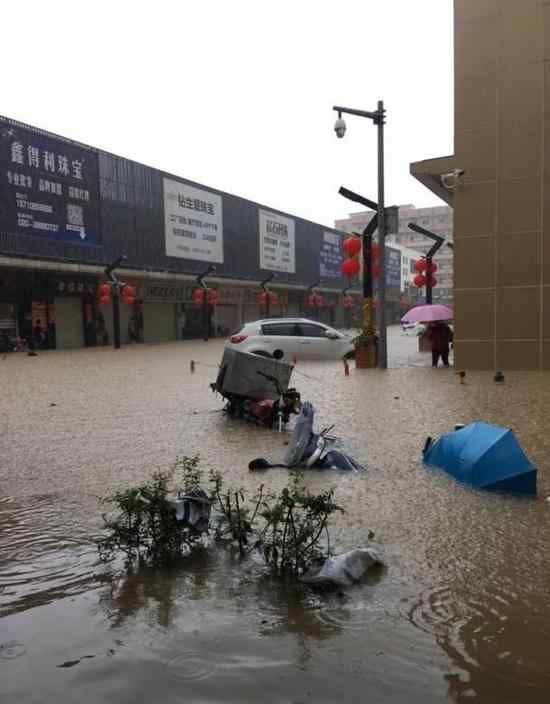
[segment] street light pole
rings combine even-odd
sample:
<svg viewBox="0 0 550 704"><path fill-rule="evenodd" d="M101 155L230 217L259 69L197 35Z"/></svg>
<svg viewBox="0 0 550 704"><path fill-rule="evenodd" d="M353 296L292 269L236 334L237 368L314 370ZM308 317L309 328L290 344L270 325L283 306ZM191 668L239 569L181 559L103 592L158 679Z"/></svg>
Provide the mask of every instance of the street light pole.
<svg viewBox="0 0 550 704"><path fill-rule="evenodd" d="M435 243L426 254L426 261L427 265L426 274L426 304L431 305L433 301L432 291L433 293L432 262L433 257L443 244L445 239L441 236L413 223L409 223L408 228L413 231L423 235L435 242Z"/></svg>
<svg viewBox="0 0 550 704"><path fill-rule="evenodd" d="M385 110L383 101L378 101L377 110L373 112L365 111L338 106L333 106L333 110L339 114L334 128L338 138L343 138L346 131L346 126L342 117L342 113L370 119L377 126L378 158L378 194L377 213L379 240L379 262L380 272L378 292L377 321L379 330L378 351L378 368L387 369L387 340L386 317L386 268L385 245L386 228L385 207L384 201L385 195L384 168L384 136Z"/></svg>
<svg viewBox="0 0 550 704"><path fill-rule="evenodd" d="M120 338L120 296L121 284L117 277L114 275L113 271L121 265L126 259L126 255L121 255L105 268L105 274L111 283L111 289L113 313L113 343L115 349L120 349L121 345Z"/></svg>
<svg viewBox="0 0 550 704"><path fill-rule="evenodd" d="M203 317L204 333L203 338L206 343L209 339L210 329L210 313L208 295L208 287L204 280L205 277L216 271L216 267L213 265L209 265L206 270L197 276L196 280L203 290Z"/></svg>
<svg viewBox="0 0 550 704"><path fill-rule="evenodd" d="M377 115L375 119L378 135L378 235L380 276L379 280L377 314L379 333L378 367L382 369L387 369L387 338L386 315L386 265L385 246L386 230L385 205L384 134L385 113L383 101L378 101Z"/></svg>

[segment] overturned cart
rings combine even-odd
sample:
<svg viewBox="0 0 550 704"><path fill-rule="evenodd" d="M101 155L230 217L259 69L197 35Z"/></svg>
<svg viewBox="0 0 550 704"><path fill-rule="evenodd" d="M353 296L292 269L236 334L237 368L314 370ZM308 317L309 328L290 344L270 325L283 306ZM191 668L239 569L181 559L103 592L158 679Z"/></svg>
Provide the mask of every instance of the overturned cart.
<svg viewBox="0 0 550 704"><path fill-rule="evenodd" d="M289 420L291 414L300 412L300 395L295 388L289 388L293 366L272 358L225 348L216 381L211 386L212 390L220 394L226 401L225 411L231 418L240 418L259 425L281 429Z"/></svg>

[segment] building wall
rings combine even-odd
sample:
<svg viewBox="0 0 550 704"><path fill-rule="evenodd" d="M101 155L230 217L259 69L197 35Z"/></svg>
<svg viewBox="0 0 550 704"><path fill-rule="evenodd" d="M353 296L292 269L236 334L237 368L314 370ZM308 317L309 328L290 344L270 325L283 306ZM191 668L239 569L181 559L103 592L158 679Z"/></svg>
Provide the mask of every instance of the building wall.
<svg viewBox="0 0 550 704"><path fill-rule="evenodd" d="M324 273L323 285L342 290L348 282L339 273L339 264L325 260L323 269L320 253L327 250L326 234L336 238L335 248L341 253L338 243L342 235L332 229L274 209L102 151L5 118L0 118L0 255L89 264L106 264L123 253L127 255L126 268L180 274L200 273L210 261L215 263L217 276L248 281L261 281L272 270L276 271L277 281L308 286L317 283ZM189 188L200 189L208 200L221 199L223 243L221 258L188 258L167 253L165 233L165 195L163 185L165 178ZM263 210L287 218L294 228L294 266L285 270L262 265L260 241L260 214ZM32 214L38 218L36 206L43 208L51 205L61 218L66 208L83 207L85 224L91 223L82 239L76 232L47 230L51 223L39 223L47 226L38 232L32 227L22 227L19 220ZM54 157L67 159L69 163L80 162L86 181L78 181L60 171ZM180 214L204 220L207 215L191 205L191 209L179 209ZM69 196L79 184L85 185L86 200ZM31 207L21 210L18 190L28 199ZM47 155L52 155L52 166L44 170ZM59 188L59 194L49 192L52 183ZM53 220L51 214L42 214L41 220ZM31 160L31 150L36 151L36 162ZM327 274L331 266L334 276ZM46 180L47 194L42 187ZM20 177L25 185L19 186Z"/></svg>
<svg viewBox="0 0 550 704"><path fill-rule="evenodd" d="M400 205L399 210L399 230L397 234L388 235L386 240L389 245L397 244L402 248L414 251L419 255L426 254L431 247L433 243L425 237L408 229L408 223L412 222L429 230L445 238L447 242L453 243L453 210L448 206L439 206L424 208L416 208L412 205ZM443 245L434 258L438 265L438 271L436 275L438 284L433 291L433 302L452 303L454 282L453 269L453 250ZM350 214L349 218L335 221L335 227L346 232L361 231L370 221L374 215L370 210ZM417 293L422 295L423 289Z"/></svg>
<svg viewBox="0 0 550 704"><path fill-rule="evenodd" d="M138 320L142 339L151 341L202 336L206 321L191 298L196 276L214 262L216 269L208 278L208 283L220 292L220 306L212 315L212 334L227 335L246 320L257 319L264 312L258 304L259 283L275 272L270 288L279 295L280 303L270 311L272 316L301 313L332 324L345 324L341 292L350 285L340 272L343 233L248 200L195 183L0 116L0 348L13 346L16 337L38 338L42 347L56 347L57 340L90 345L107 343L114 336L110 308L100 306L95 294L106 264L124 254L127 258L118 274L137 289L137 298L133 311L123 307L122 342L129 342L131 324ZM290 262L269 260L268 247L279 238L281 253L294 234ZM306 308L307 289L316 285L327 302L319 309ZM187 256L195 245L201 248L200 256ZM44 340L32 333L35 327L44 332ZM215 243L211 246L201 238L206 233ZM167 182L176 184L173 190L163 188Z"/></svg>
<svg viewBox="0 0 550 704"><path fill-rule="evenodd" d="M454 190L455 286L455 362L458 367L479 369L550 369L550 208L548 200L550 158L550 71L550 4L538 0L455 0L455 166L465 170L464 182Z"/></svg>

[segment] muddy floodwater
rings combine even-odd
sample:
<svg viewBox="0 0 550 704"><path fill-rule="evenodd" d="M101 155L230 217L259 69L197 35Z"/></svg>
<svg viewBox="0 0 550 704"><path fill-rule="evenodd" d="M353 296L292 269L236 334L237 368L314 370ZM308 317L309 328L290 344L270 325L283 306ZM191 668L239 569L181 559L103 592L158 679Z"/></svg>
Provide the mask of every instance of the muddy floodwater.
<svg viewBox="0 0 550 704"><path fill-rule="evenodd" d="M363 545L370 529L385 549L387 567L356 587L325 596L259 579L254 563L239 564L228 552L209 551L168 569L114 573L99 562L94 542L102 527L98 497L147 478L155 468L169 466L178 455L200 452L204 465L221 469L229 486L282 488L288 476L285 469L250 475L246 465L254 456L281 459L288 436L226 419L221 413L222 401L209 391L223 347L219 341L41 353L35 358L13 353L0 361L0 702L30 703L169 702L441 702L446 700L492 702L548 702L550 698L550 507L544 500L550 493L550 375L535 373L507 373L505 384L495 384L490 373L468 373L463 385L453 370L428 368L426 355L415 354L416 339L390 331L391 370L352 371L347 379L339 362L299 362L293 382L317 410L316 428L332 425L367 468L360 474L309 471L305 480L313 491L332 486L346 513L335 520L332 539L339 551ZM476 419L511 426L539 471L539 497L533 501L473 491L419 462L424 439ZM195 373L190 374L190 359L198 360Z"/></svg>

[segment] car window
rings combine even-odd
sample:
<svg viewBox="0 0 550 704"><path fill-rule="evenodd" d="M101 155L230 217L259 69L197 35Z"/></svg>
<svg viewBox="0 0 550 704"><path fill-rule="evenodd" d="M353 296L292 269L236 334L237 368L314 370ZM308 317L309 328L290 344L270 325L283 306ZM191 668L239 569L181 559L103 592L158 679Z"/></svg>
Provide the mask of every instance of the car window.
<svg viewBox="0 0 550 704"><path fill-rule="evenodd" d="M299 323L299 335L309 337L325 337L326 330L322 327L314 324L308 323Z"/></svg>
<svg viewBox="0 0 550 704"><path fill-rule="evenodd" d="M262 334L266 335L279 336L297 336L297 328L296 323L272 323L262 325Z"/></svg>

